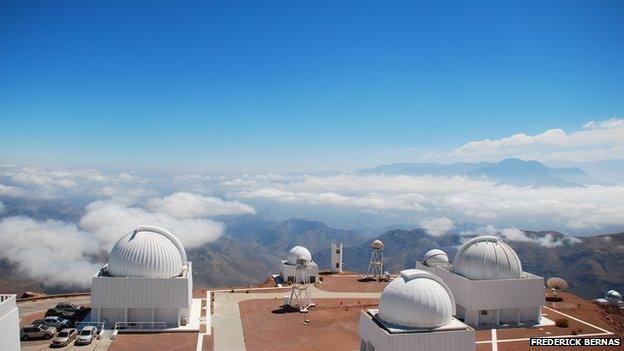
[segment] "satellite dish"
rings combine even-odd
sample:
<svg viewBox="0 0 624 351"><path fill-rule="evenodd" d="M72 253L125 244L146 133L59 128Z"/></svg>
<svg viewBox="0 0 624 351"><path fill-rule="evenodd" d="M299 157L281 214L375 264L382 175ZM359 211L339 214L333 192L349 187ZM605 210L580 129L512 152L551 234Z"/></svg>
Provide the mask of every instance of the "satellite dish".
<svg viewBox="0 0 624 351"><path fill-rule="evenodd" d="M568 283L564 279L557 277L552 277L548 279L546 283L547 287L553 290L553 294L556 299L558 297L558 293L560 290L564 290L568 288Z"/></svg>

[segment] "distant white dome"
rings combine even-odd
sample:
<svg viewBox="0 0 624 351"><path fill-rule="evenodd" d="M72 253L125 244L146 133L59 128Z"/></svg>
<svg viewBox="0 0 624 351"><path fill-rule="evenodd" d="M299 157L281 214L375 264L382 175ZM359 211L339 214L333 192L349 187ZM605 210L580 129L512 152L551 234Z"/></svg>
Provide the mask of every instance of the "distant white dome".
<svg viewBox="0 0 624 351"><path fill-rule="evenodd" d="M178 239L171 233L161 228L150 226L140 226L133 231L125 235L115 244L110 254L108 265L108 271L110 275L124 277L173 277L179 275L187 260L185 251Z"/></svg>
<svg viewBox="0 0 624 351"><path fill-rule="evenodd" d="M446 265L450 262L449 261L447 254L443 251L439 249L432 249L427 252L424 257L423 262L425 265L430 266L437 266Z"/></svg>
<svg viewBox="0 0 624 351"><path fill-rule="evenodd" d="M469 279L478 280L512 279L519 278L522 272L522 267L520 259L513 249L499 238L494 236L481 236L472 239L463 244L457 253L453 261L453 271Z"/></svg>
<svg viewBox="0 0 624 351"><path fill-rule="evenodd" d="M293 265L297 265L299 260L302 260L306 262L306 263L310 263L312 260L312 256L309 250L306 248L302 246L295 246L289 252L287 261L288 263Z"/></svg>
<svg viewBox="0 0 624 351"><path fill-rule="evenodd" d="M384 245L381 240L377 239L371 243L371 247L375 249L383 249L384 247Z"/></svg>
<svg viewBox="0 0 624 351"><path fill-rule="evenodd" d="M388 284L381 295L378 313L379 318L390 324L406 328L422 328L431 329L448 324L455 313L455 301L449 288L440 278L433 274L425 271L414 269L401 271L401 275Z"/></svg>
<svg viewBox="0 0 624 351"><path fill-rule="evenodd" d="M620 293L614 290L609 290L605 295L605 299L610 301L613 302L617 302L622 301L622 297Z"/></svg>

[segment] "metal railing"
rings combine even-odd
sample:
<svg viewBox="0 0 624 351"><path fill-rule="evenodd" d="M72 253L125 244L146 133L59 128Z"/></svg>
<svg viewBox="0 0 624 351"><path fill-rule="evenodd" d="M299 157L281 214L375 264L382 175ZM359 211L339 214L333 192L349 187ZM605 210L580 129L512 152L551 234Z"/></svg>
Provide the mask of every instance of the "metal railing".
<svg viewBox="0 0 624 351"><path fill-rule="evenodd" d="M167 328L166 322L117 322L114 326L114 332L151 332L149 331L155 332L162 331Z"/></svg>
<svg viewBox="0 0 624 351"><path fill-rule="evenodd" d="M4 317L5 316L17 308L16 301L16 295L1 294L0 297L0 317Z"/></svg>

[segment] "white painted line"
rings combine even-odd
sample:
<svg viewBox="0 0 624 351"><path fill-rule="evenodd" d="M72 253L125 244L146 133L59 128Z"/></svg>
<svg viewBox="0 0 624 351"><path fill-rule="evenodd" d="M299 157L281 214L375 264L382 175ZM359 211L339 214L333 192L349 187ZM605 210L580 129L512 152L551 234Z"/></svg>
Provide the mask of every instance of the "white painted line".
<svg viewBox="0 0 624 351"><path fill-rule="evenodd" d="M497 333L496 329L491 329L491 335L492 351L498 351L497 342Z"/></svg>
<svg viewBox="0 0 624 351"><path fill-rule="evenodd" d="M198 333L198 337L196 351L202 351L203 347L203 343L204 335L203 333Z"/></svg>
<svg viewBox="0 0 624 351"><path fill-rule="evenodd" d="M545 308L549 310L560 314L574 320L589 326L593 328L597 329L605 333L613 334L613 333L609 331L599 327L586 322L571 316L558 311L550 308L546 306L542 306Z"/></svg>

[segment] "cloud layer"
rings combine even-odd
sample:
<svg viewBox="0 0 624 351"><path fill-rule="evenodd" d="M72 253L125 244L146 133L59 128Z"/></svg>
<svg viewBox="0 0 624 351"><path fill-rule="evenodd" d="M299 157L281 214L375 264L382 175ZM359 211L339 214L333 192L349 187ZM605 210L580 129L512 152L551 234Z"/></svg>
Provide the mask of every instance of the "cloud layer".
<svg viewBox="0 0 624 351"><path fill-rule="evenodd" d="M584 162L604 160L619 160L624 159L624 119L614 118L604 121L592 121L585 124L580 131L568 133L562 129L551 129L536 135L529 135L522 133L503 138L492 140L488 139L469 142L455 150L446 157L450 159L470 162L479 161L498 161L505 158L512 157L531 160L550 161Z"/></svg>

